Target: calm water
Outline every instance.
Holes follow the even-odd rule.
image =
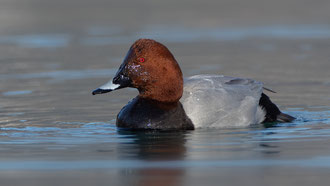
[[[285,0],[265,4],[261,1],[255,0],[233,3],[226,1],[191,2],[191,7],[185,3],[144,1],[140,3],[116,1],[57,1],[49,2],[30,0],[24,2],[1,0],[0,8],[0,46],[0,185],[201,185],[328,185],[330,170],[330,30],[328,4],[322,1],[293,11],[296,1],[292,1],[292,6],[286,6]],[[131,44],[140,37],[154,38],[164,43],[172,51],[186,76],[205,73],[254,78],[264,82],[266,86],[278,92],[269,94],[273,101],[285,112],[298,118],[294,123],[278,124],[272,127],[257,125],[246,128],[202,129],[186,132],[137,132],[119,131],[115,126],[115,118],[120,109],[138,93],[134,89],[124,89],[106,95],[92,96],[91,91],[112,78]],[[255,13],[256,4],[264,8],[264,16],[243,12],[247,9]]]

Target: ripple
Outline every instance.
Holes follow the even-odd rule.
[[[65,161],[26,161],[22,162],[18,161],[12,162],[0,162],[0,170],[13,170],[17,169],[22,170],[67,170],[96,169],[122,169],[126,168],[135,169],[166,168],[197,168],[234,167],[301,167],[324,168],[330,168],[330,157],[316,157],[316,158],[293,160],[277,160],[273,159],[261,160],[248,160],[206,161],[191,161],[187,160],[183,161],[157,161],[129,160],[119,160],[113,161],[109,160]]]
[[[66,47],[69,43],[71,39],[70,35],[66,34],[41,34],[37,35],[24,35],[8,36],[4,36],[0,37],[0,44],[12,44],[27,48],[51,48]]]
[[[290,25],[276,25],[253,27],[247,27],[227,28],[223,27],[213,28],[190,28],[177,26],[159,25],[157,26],[144,26],[145,29],[125,36],[119,36],[113,35],[114,30],[110,28],[95,29],[97,34],[82,39],[80,44],[96,46],[108,45],[125,44],[130,43],[138,38],[150,38],[167,42],[182,42],[211,41],[233,41],[253,38],[270,39],[289,39],[293,40],[302,39],[330,39],[330,25],[298,25],[294,26]],[[301,50],[312,50],[311,46],[302,46]],[[273,46],[266,46],[265,50],[274,50]],[[91,30],[95,30],[92,27]]]
[[[8,127],[4,127],[0,129],[0,130],[5,131],[17,131],[32,132],[41,132],[52,131],[56,131],[61,130],[60,128],[52,127],[26,127],[20,128]]]
[[[87,78],[93,78],[108,77],[116,72],[117,69],[95,69],[91,70],[89,69],[87,70],[64,70],[56,71],[44,72],[36,73],[16,74],[2,74],[0,75],[0,79],[5,79],[3,80],[10,79],[29,79],[48,78],[58,80],[82,79]]]
[[[21,95],[30,94],[34,91],[28,90],[23,90],[19,91],[13,91],[3,92],[2,94],[5,96],[12,96]]]
[[[18,127],[0,127],[0,136],[5,136],[10,137],[9,139],[0,141],[0,144],[23,144],[44,143],[69,144],[82,144],[99,143],[101,139],[104,142],[115,142],[121,139],[114,136],[116,133],[116,128],[114,124],[105,122],[90,122],[86,123],[82,122],[55,122],[54,126],[48,127],[38,127],[34,126]]]

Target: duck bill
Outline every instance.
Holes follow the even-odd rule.
[[[131,85],[131,79],[123,75],[118,75],[112,80],[111,80],[107,83],[96,89],[92,92],[93,95],[100,94],[108,93],[109,92],[123,88],[130,87]]]

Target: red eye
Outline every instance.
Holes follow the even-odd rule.
[[[140,63],[141,62],[144,62],[146,60],[143,58],[139,58]]]

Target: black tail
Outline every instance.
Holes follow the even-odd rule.
[[[281,113],[277,116],[277,121],[284,122],[291,122],[297,118],[295,118],[287,114]]]
[[[270,99],[266,94],[262,93],[260,100],[259,99],[259,104],[265,111],[266,112],[265,119],[263,122],[263,123],[272,122],[290,122],[294,120],[295,118],[289,115],[282,113],[278,108]]]

